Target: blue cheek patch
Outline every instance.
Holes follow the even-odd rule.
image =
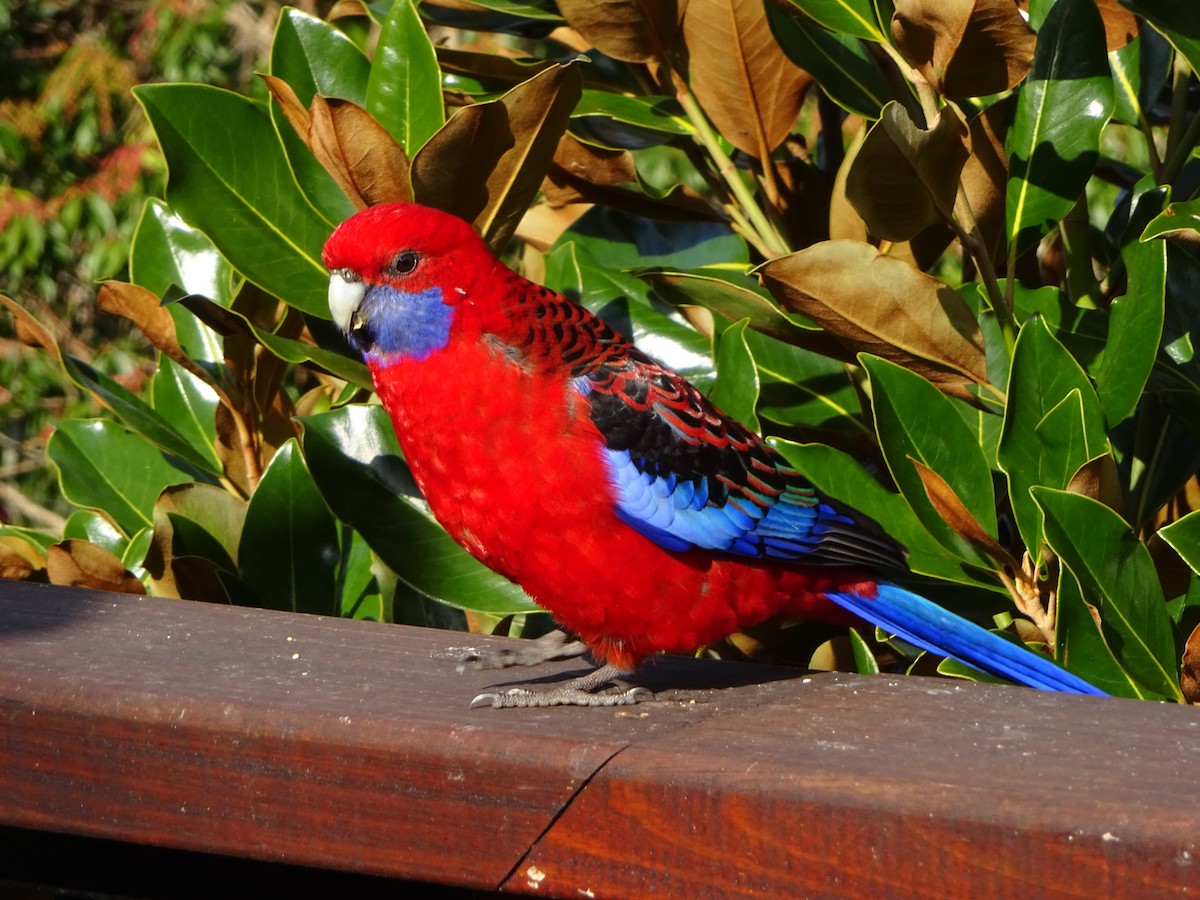
[[[408,293],[383,284],[369,288],[364,302],[373,340],[365,355],[378,360],[399,357],[411,358],[420,361],[447,344],[454,313],[454,309],[444,303],[442,288],[432,287],[417,293]]]

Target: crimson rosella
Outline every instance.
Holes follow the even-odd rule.
[[[598,693],[657,652],[688,652],[776,614],[842,624],[865,620],[917,646],[1033,687],[1068,692],[1103,693],[1054,663],[874,574],[904,568],[902,551],[874,522],[817,491],[760,437],[720,412],[687,380],[639,351],[606,323],[568,298],[527,280],[501,263],[465,221],[417,204],[386,204],[362,210],[339,226],[324,247],[332,317],[364,357],[414,477],[440,524],[477,559],[519,584],[566,629],[580,636],[602,667],[557,689],[479,695],[472,705],[517,706],[629,703],[647,697],[643,689]]]

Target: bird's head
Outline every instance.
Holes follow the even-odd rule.
[[[322,260],[330,272],[329,305],[334,321],[369,361],[388,362],[400,359],[423,359],[447,345],[456,316],[464,305],[473,304],[499,263],[468,223],[450,214],[412,203],[390,203],[364,209],[340,224],[325,244]]]

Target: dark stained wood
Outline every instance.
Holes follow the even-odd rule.
[[[868,678],[664,658],[646,673],[648,687],[685,686],[657,702],[628,709],[468,710],[467,702],[478,690],[543,672],[455,672],[461,649],[497,640],[444,632],[0,582],[0,826],[123,840],[147,845],[548,896],[1030,896],[1165,896],[1200,892],[1200,714],[1192,708],[1041,694],[1029,690],[916,678]],[[549,669],[558,674],[580,670],[570,661]]]

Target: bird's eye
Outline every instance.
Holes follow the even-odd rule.
[[[419,254],[413,251],[404,251],[397,255],[392,262],[391,267],[392,271],[398,275],[406,275],[412,273],[416,268],[421,258]]]

